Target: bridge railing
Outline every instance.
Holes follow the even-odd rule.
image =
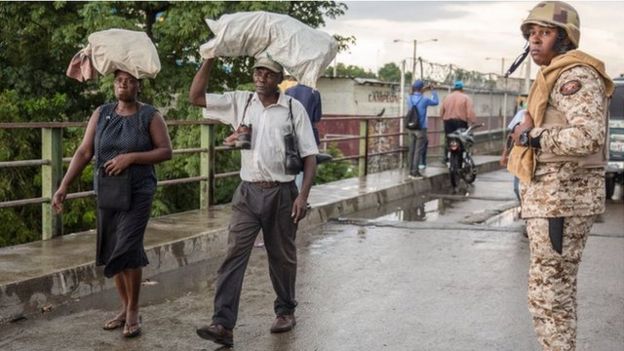
[[[41,122],[37,123],[0,123],[0,130],[22,129],[41,130],[41,158],[29,160],[0,161],[0,171],[11,168],[32,167],[41,167],[41,196],[35,198],[0,200],[0,209],[4,208],[37,205],[41,205],[41,232],[43,241],[63,234],[62,214],[56,214],[51,205],[51,200],[59,185],[63,175],[63,165],[70,162],[72,157],[63,156],[63,130],[67,128],[86,128],[86,122]],[[407,149],[403,136],[407,134],[401,130],[401,117],[353,116],[334,116],[322,118],[321,123],[330,124],[337,121],[357,123],[357,133],[339,136],[331,136],[321,139],[321,146],[331,143],[357,143],[356,152],[335,158],[330,162],[350,161],[357,165],[358,175],[363,176],[369,172],[368,163],[371,157],[394,154],[398,154],[400,159],[404,159]],[[237,177],[239,172],[219,172],[216,162],[216,152],[230,152],[239,149],[217,145],[215,134],[216,123],[206,120],[168,120],[166,125],[179,127],[200,126],[200,139],[198,147],[173,150],[174,156],[193,154],[199,154],[200,159],[198,176],[173,179],[158,179],[158,186],[167,186],[179,184],[200,182],[200,199],[199,208],[207,208],[215,203],[215,180],[230,177]],[[379,138],[396,138],[395,142],[385,149],[371,148],[371,144]],[[73,192],[67,195],[68,200],[95,196],[94,191]],[[370,126],[374,123],[394,124],[394,127],[380,132]],[[438,140],[443,131],[439,128],[430,128],[428,132],[431,139]],[[440,148],[440,143],[431,143],[429,149]],[[497,121],[500,117],[484,117]]]

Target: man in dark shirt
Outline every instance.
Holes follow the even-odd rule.
[[[294,98],[300,102],[304,107],[307,113],[312,126],[314,137],[318,147],[320,144],[320,138],[317,123],[322,119],[322,110],[321,97],[319,91],[303,84],[297,84],[289,88],[285,92],[285,94]],[[316,156],[317,164],[323,163],[332,159],[331,155],[323,153],[318,153]],[[299,173],[295,178],[295,182],[298,188],[301,188],[303,177],[303,173]]]
[[[308,114],[308,116],[312,125],[314,136],[318,146],[320,143],[319,133],[316,125],[321,119],[322,113],[321,97],[319,91],[302,84],[298,84],[291,87],[286,90],[285,94],[294,98],[300,102],[304,107]]]

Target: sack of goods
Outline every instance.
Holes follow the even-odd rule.
[[[200,55],[205,59],[216,57],[236,57],[241,56],[268,57],[282,65],[299,83],[315,88],[317,80],[324,72],[336,55],[338,47],[336,40],[327,33],[314,29],[290,16],[260,11],[254,12],[241,12],[233,14],[224,15],[217,20],[205,19],[215,37],[200,47]]]
[[[120,70],[125,71],[139,79],[148,78],[155,78],[161,70],[161,66],[157,50],[150,38],[144,32],[121,29],[111,29],[92,33],[88,38],[89,44],[75,55],[70,64],[67,71],[67,76],[83,81],[96,78],[94,70],[104,75]]]

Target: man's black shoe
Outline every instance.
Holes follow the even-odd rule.
[[[296,324],[296,320],[294,314],[289,314],[287,315],[277,315],[271,327],[270,332],[273,333],[281,333],[289,331],[293,329]]]
[[[197,329],[196,332],[201,338],[213,341],[213,342],[230,347],[233,346],[233,333],[231,329],[228,329],[219,324],[212,324],[208,326],[203,326]]]

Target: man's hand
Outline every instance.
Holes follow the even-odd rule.
[[[519,138],[522,133],[526,130],[528,129],[532,129],[534,127],[534,123],[532,118],[528,111],[526,111],[524,116],[522,122],[515,127],[511,136],[513,140],[516,145],[519,145]]]
[[[122,172],[132,164],[132,156],[128,154],[119,154],[114,158],[108,161],[104,165],[105,171],[107,175],[117,175]]]
[[[298,195],[293,204],[291,216],[292,217],[295,224],[305,217],[307,210],[307,199],[300,195]]]

